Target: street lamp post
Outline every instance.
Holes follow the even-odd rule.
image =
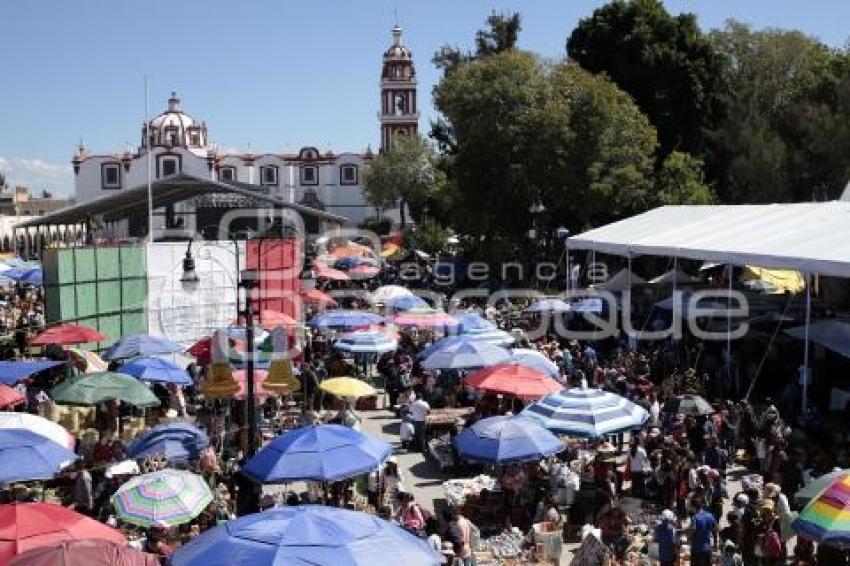
[[[571,290],[572,285],[571,283],[570,260],[569,255],[568,240],[570,233],[569,229],[568,229],[562,225],[558,227],[556,232],[559,239],[563,239],[564,243],[565,263],[565,289],[568,294]]]
[[[255,365],[254,324],[252,306],[252,293],[256,283],[256,271],[247,269],[240,273],[239,286],[245,291],[244,309],[243,314],[245,321],[246,353],[246,409],[248,425],[248,439],[247,454],[249,458],[255,454],[257,446],[255,385],[254,381]]]

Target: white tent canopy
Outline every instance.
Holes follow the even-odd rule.
[[[808,338],[813,342],[821,345],[845,357],[850,358],[850,321],[836,320],[822,320],[811,323],[809,327]],[[788,335],[801,340],[805,340],[806,334],[804,325],[787,329],[784,332]]]
[[[629,289],[633,285],[645,283],[645,280],[632,272],[628,268],[624,268],[602,283],[592,285],[591,288],[595,290],[601,290],[613,292],[621,292]]]
[[[650,284],[659,285],[688,284],[698,282],[699,278],[692,277],[680,269],[676,268],[668,271],[654,278],[649,281]]]
[[[666,206],[580,234],[568,239],[569,249],[582,249],[629,257],[641,255],[668,256],[739,265],[756,265],[768,268],[784,268],[831,276],[850,277],[850,202],[832,202],[753,205],[710,205]]]

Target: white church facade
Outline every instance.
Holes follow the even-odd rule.
[[[154,182],[180,174],[245,186],[277,197],[286,202],[302,204],[345,217],[349,226],[355,226],[376,213],[364,197],[362,181],[364,168],[373,156],[372,150],[349,152],[321,151],[315,146],[305,146],[295,153],[248,152],[240,153],[222,153],[211,142],[207,124],[186,113],[176,93],[172,93],[166,110],[142,126],[140,146],[117,154],[92,154],[80,143],[72,160],[75,177],[76,203],[84,203],[146,184],[149,177]],[[393,43],[383,55],[380,89],[380,109],[381,150],[387,149],[399,135],[416,135],[418,129],[418,113],[416,105],[416,80],[411,51],[402,43],[402,30],[396,26],[392,31]],[[175,210],[155,212],[155,216],[180,217],[179,227],[197,231],[203,229],[202,202],[186,202]],[[384,215],[396,220],[395,211],[385,211]],[[171,220],[155,223],[168,225]]]

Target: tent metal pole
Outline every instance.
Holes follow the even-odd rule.
[[[805,415],[807,405],[809,374],[809,333],[811,310],[811,274],[807,273],[805,276],[806,296],[805,328],[804,333],[804,355],[802,373],[801,377],[802,381],[802,406],[803,414]]]
[[[732,374],[731,333],[731,314],[732,294],[733,272],[734,266],[729,263],[728,270],[728,287],[727,310],[727,337],[726,352],[727,358],[726,362],[727,368],[727,377],[731,384]]]

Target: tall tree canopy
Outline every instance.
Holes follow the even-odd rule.
[[[711,133],[710,174],[715,178],[719,195],[725,202],[766,202],[836,198],[850,176],[850,63],[849,53],[831,49],[797,31],[776,30],[754,31],[746,25],[731,21],[723,29],[711,33],[714,48],[728,61],[727,76],[729,87],[724,96],[726,115]]]
[[[439,192],[444,181],[444,175],[436,165],[437,155],[429,143],[419,136],[398,137],[391,149],[374,157],[364,172],[363,180],[365,197],[370,204],[381,210],[398,204],[403,228],[406,224],[406,209],[409,209],[414,220],[420,221],[429,199]]]
[[[584,68],[594,73],[604,72],[622,89],[629,93],[657,129],[662,157],[674,150],[680,150],[699,155],[704,151],[703,129],[712,125],[718,110],[718,98],[722,91],[724,61],[698,27],[694,14],[670,15],[659,0],[616,0],[595,10],[592,16],[581,21],[568,38],[567,55]]]

